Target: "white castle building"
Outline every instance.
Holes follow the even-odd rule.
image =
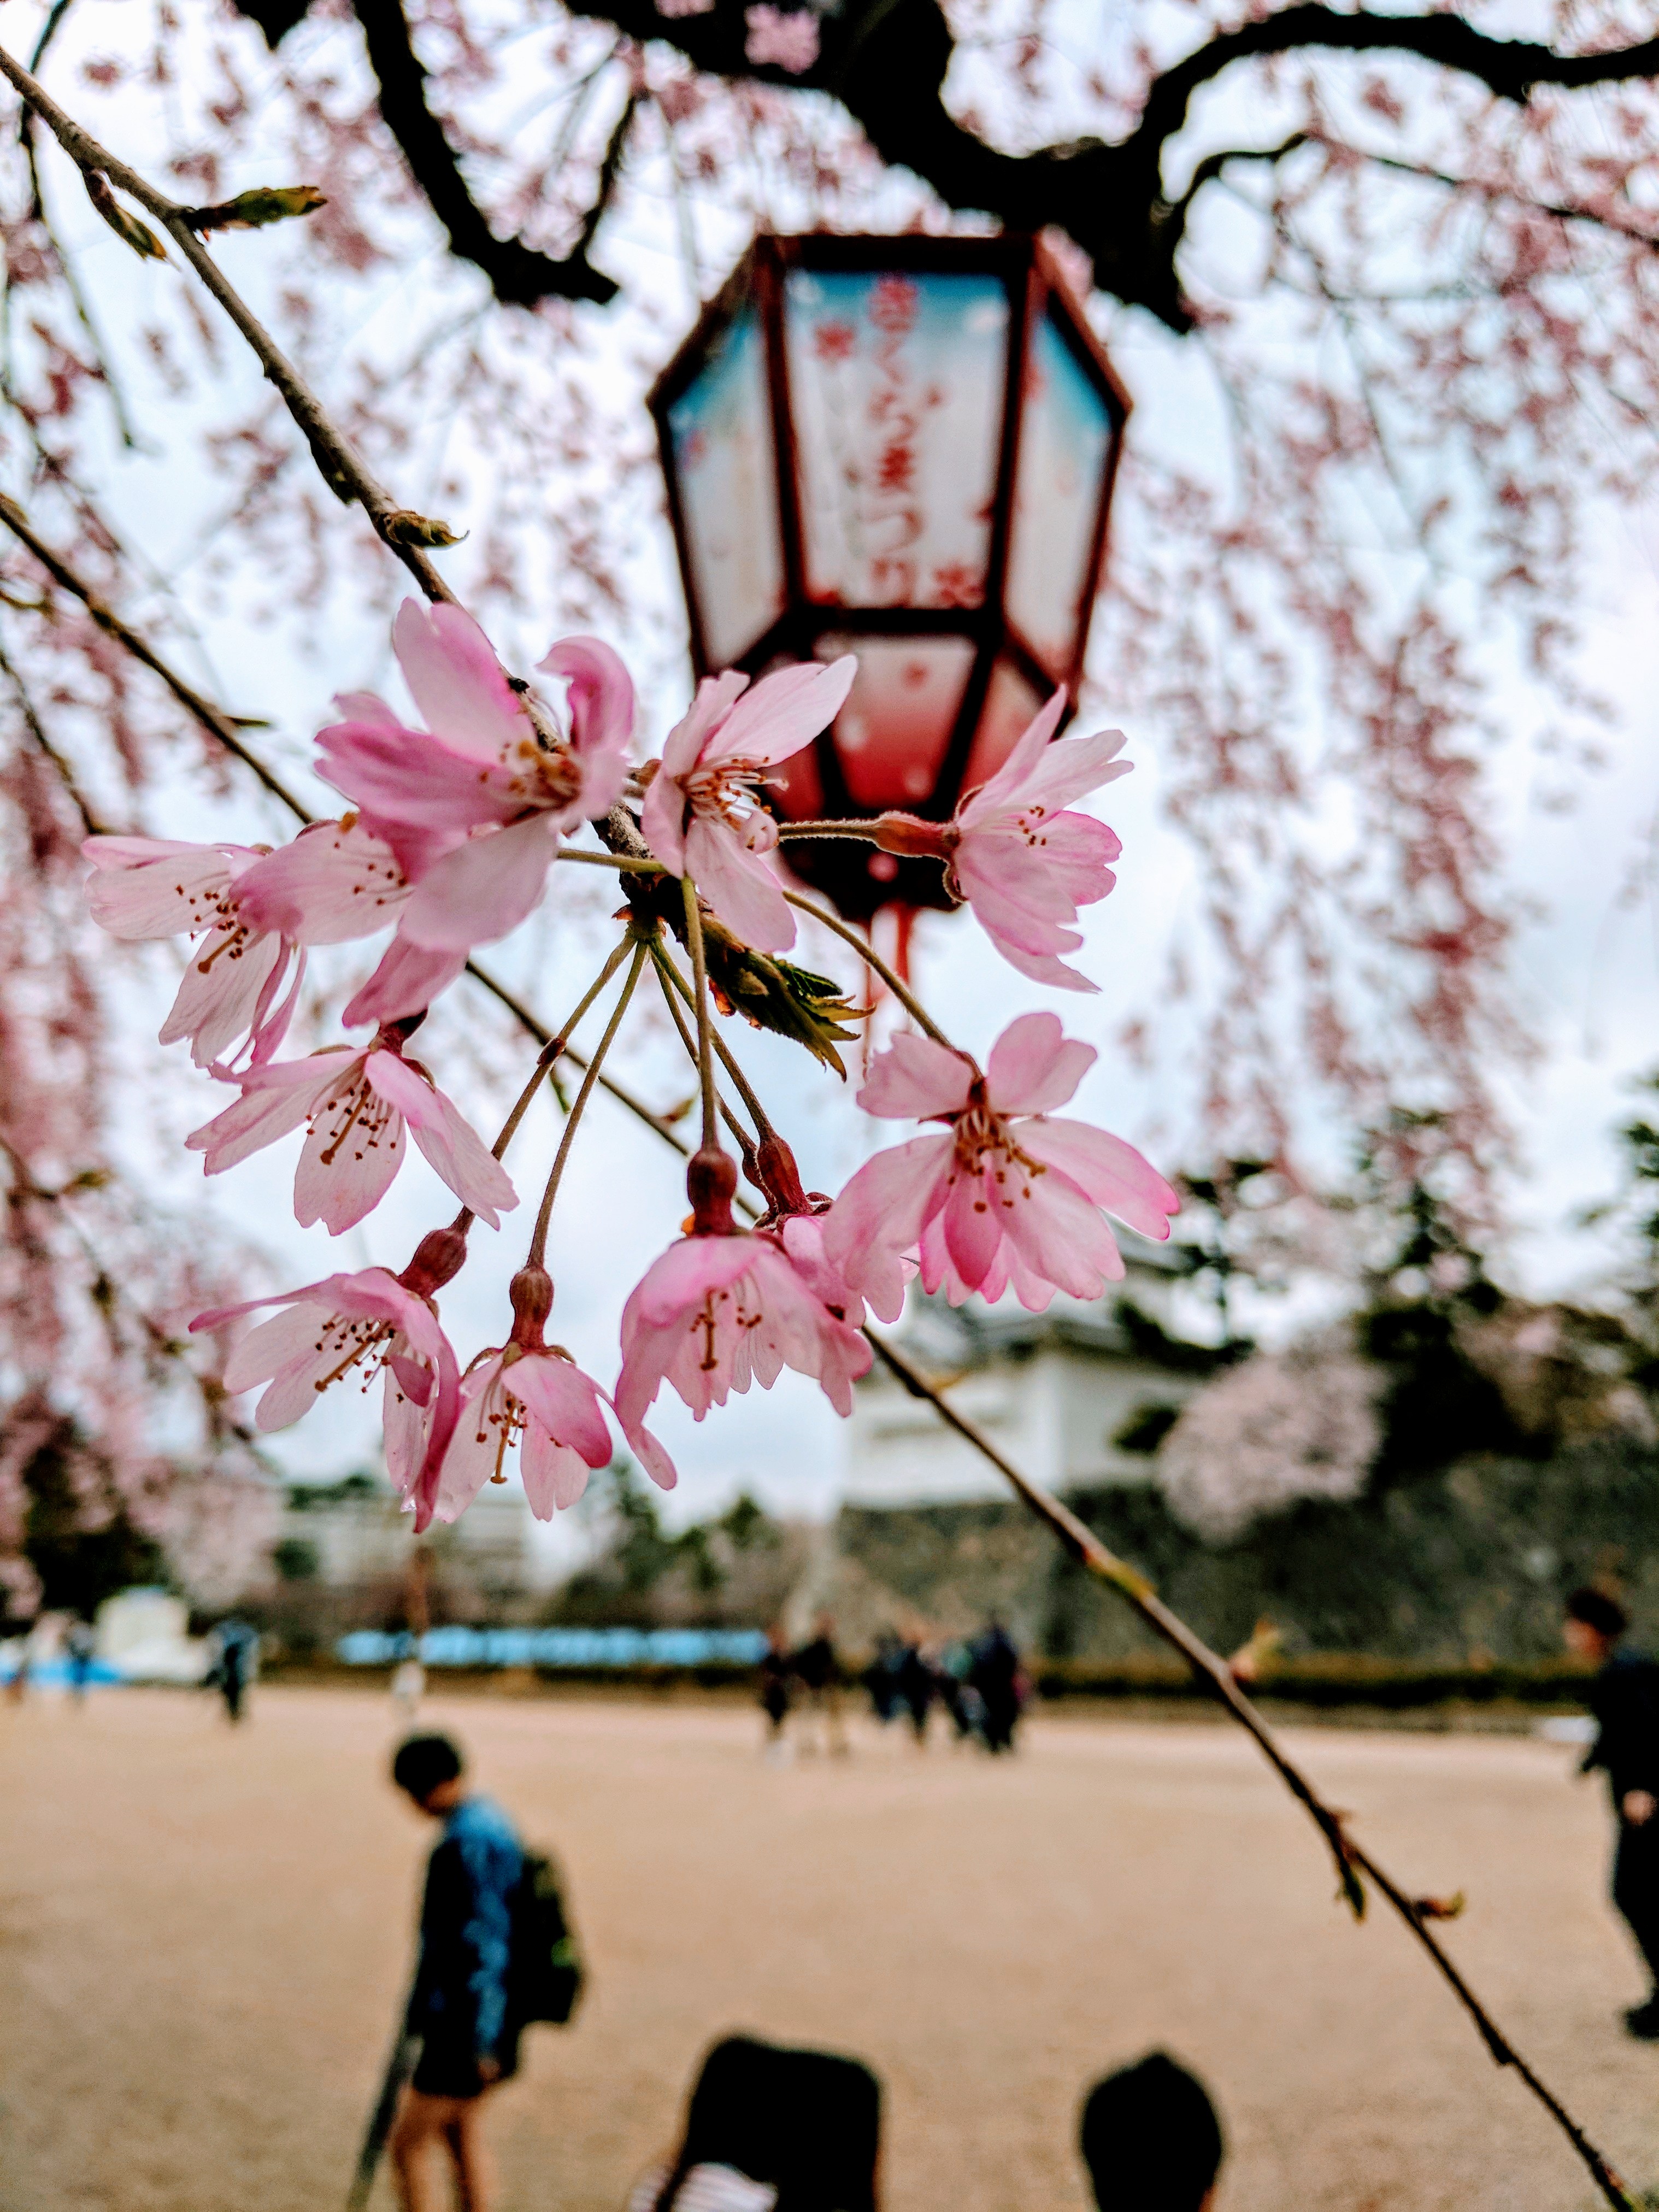
[[[1149,1450],[1126,1449],[1120,1439],[1171,1415],[1205,1380],[1203,1353],[1182,1360],[1183,1346],[1161,1346],[1156,1329],[1138,1329],[1119,1314],[1123,1298],[1160,1328],[1167,1327],[1176,1278],[1164,1249],[1120,1231],[1127,1279],[1092,1304],[1058,1295],[1044,1314],[1029,1313],[1010,1297],[993,1308],[975,1298],[958,1309],[914,1291],[895,1340],[934,1385],[1027,1475],[1051,1492],[1147,1481],[1153,1464]],[[981,1455],[943,1424],[927,1401],[912,1397],[878,1360],[856,1389],[854,1413],[845,1431],[842,1497],[851,1506],[888,1509],[1008,1496],[1006,1482]]]

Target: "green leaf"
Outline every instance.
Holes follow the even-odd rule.
[[[165,260],[168,258],[160,240],[150,228],[117,200],[106,178],[100,172],[90,171],[83,173],[89,199],[107,224],[141,258]]]
[[[327,204],[326,197],[313,185],[249,189],[225,203],[185,210],[185,220],[196,231],[250,229],[304,216]]]

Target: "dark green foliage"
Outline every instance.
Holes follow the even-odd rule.
[[[1149,1402],[1139,1407],[1110,1440],[1116,1449],[1135,1454],[1155,1455],[1180,1414],[1178,1407],[1166,1403]]]
[[[781,1541],[779,1528],[751,1497],[741,1494],[724,1515],[670,1536],[661,1526],[655,1492],[628,1460],[622,1460],[606,1471],[606,1504],[612,1519],[612,1538],[602,1555],[559,1589],[548,1619],[560,1624],[649,1626],[654,1624],[665,1585],[688,1594],[695,1613],[718,1615],[734,1575],[742,1577],[744,1559],[775,1550]]]
[[[284,1538],[272,1548],[272,1562],[280,1580],[288,1583],[299,1583],[314,1580],[319,1572],[320,1556],[317,1547],[305,1539]]]
[[[1382,1485],[1417,1477],[1474,1453],[1519,1454],[1529,1449],[1494,1384],[1474,1370],[1455,1341],[1455,1315],[1451,1304],[1425,1301],[1376,1306],[1358,1316],[1354,1329],[1358,1350],[1389,1370],[1390,1379],[1379,1404],[1384,1440],[1373,1468],[1372,1482]]]
[[[22,1468],[22,1483],[28,1499],[23,1551],[41,1580],[43,1607],[90,1617],[105,1599],[133,1585],[162,1583],[169,1578],[160,1545],[133,1525],[109,1471],[82,1444],[71,1423],[64,1419],[57,1424]]]

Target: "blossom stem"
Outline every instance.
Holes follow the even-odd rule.
[[[775,1133],[764,1109],[729,1048],[716,1030],[712,1036],[713,1046],[751,1115],[757,1135],[763,1138]],[[653,945],[653,956],[667,991],[670,985],[688,1006],[695,1006],[692,990],[659,939]]]
[[[538,1054],[533,1074],[510,1113],[492,1149],[495,1158],[501,1159],[526,1110],[556,1060],[564,1052],[568,1036],[616,973],[628,952],[630,940],[625,935],[614,949],[595,981],[565,1022]]]
[[[692,959],[698,1046],[698,1064],[702,1103],[702,1149],[710,1152],[719,1150],[718,1117],[714,1063],[712,1018],[709,1007],[704,941],[698,894],[694,881],[688,876],[681,878],[687,926],[687,944]]]
[[[852,821],[821,819],[779,824],[778,834],[781,841],[811,839],[850,838],[872,843],[877,842],[874,821]]]
[[[659,962],[658,973],[668,1012],[690,1060],[696,1066],[697,1058],[696,1042],[681,1006]],[[755,1142],[724,1098],[718,1099],[720,1113],[728,1130],[747,1159],[755,1152]],[[683,992],[686,987],[677,977],[674,981]]]
[[[628,872],[662,875],[667,872],[658,860],[629,855],[593,852],[566,847],[561,848],[556,857],[560,862],[573,862],[605,867]]]
[[[786,890],[783,895],[787,902],[811,916],[853,946],[884,983],[923,1030],[946,1048],[954,1051],[957,1049],[928,1014],[908,987],[876,952],[872,944],[836,916],[799,895]]]
[[[567,1117],[564,1129],[544,1194],[526,1261],[528,1267],[544,1265],[548,1229],[554,1204],[575,1133],[632,997],[649,949],[645,941],[636,941],[630,968],[605,1031],[590,1060],[581,1084]]]

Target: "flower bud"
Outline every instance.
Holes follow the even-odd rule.
[[[526,1350],[544,1349],[543,1330],[554,1303],[554,1285],[550,1274],[544,1267],[532,1264],[520,1270],[513,1278],[508,1290],[515,1318],[511,1340]]]
[[[428,1233],[422,1240],[410,1263],[397,1279],[404,1286],[419,1296],[427,1297],[450,1281],[459,1272],[468,1255],[465,1232],[453,1226]]]
[[[691,1233],[700,1235],[730,1235],[737,1233],[732,1212],[732,1200],[737,1188],[737,1165],[723,1150],[716,1146],[702,1148],[690,1159],[687,1171],[687,1193],[693,1209]]]
[[[756,1170],[761,1186],[775,1212],[780,1216],[807,1213],[812,1211],[803,1188],[793,1151],[786,1141],[773,1133],[763,1137],[757,1148]]]

